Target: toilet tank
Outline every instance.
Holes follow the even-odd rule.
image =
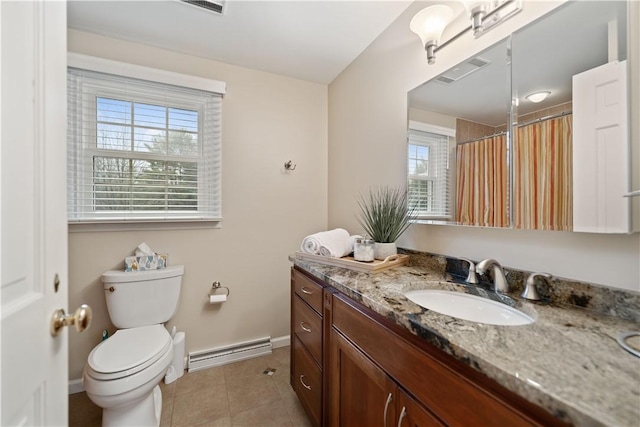
[[[102,279],[107,307],[111,321],[117,328],[122,329],[164,323],[168,321],[175,313],[179,298],[184,266],[172,266],[163,269],[137,272],[107,271],[102,275]]]

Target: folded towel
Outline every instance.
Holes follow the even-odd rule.
[[[324,256],[330,256],[339,258],[350,254],[353,250],[354,241],[357,236],[350,236],[346,230],[339,228],[332,230],[313,234],[304,238],[301,247],[301,251],[312,254],[318,254]]]

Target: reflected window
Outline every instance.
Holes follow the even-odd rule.
[[[451,215],[449,168],[449,145],[453,135],[453,130],[428,125],[421,123],[411,122],[408,140],[408,193],[410,206],[417,208],[419,218],[428,219],[449,219]]]

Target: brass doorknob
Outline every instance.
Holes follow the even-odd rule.
[[[53,313],[50,332],[52,336],[57,336],[60,330],[65,326],[73,325],[78,332],[82,332],[90,326],[92,318],[92,309],[86,304],[82,304],[74,313],[73,315],[66,315],[64,309],[57,310]]]

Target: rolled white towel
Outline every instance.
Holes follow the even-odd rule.
[[[325,256],[332,257],[336,257],[340,258],[348,255],[353,252],[356,238],[363,238],[359,235],[351,235],[348,239],[341,237],[340,241],[333,241],[328,244],[330,245],[324,245],[320,247],[320,255]]]
[[[312,254],[318,254],[324,256],[330,256],[339,258],[350,254],[353,250],[354,237],[349,235],[347,231],[340,228],[332,230],[313,234],[304,238],[301,247],[301,251]]]
[[[303,240],[300,248],[302,252],[312,254],[319,254],[321,243],[320,239],[318,237],[318,233],[307,236]]]

